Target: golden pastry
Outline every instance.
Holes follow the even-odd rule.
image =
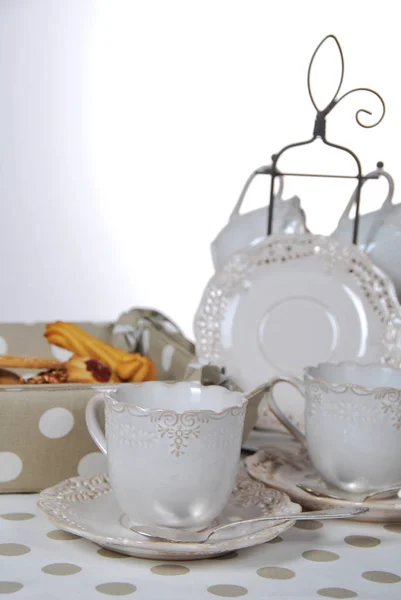
[[[17,381],[21,383],[37,384],[52,383],[79,383],[98,384],[111,382],[116,383],[120,381],[116,374],[111,370],[109,366],[96,359],[89,357],[83,357],[73,356],[65,363],[52,359],[41,358],[34,356],[0,356],[0,364],[15,368],[38,369],[46,369],[38,374],[27,379],[17,378]]]
[[[76,324],[58,321],[46,326],[45,336],[48,342],[68,350],[74,354],[80,356],[89,356],[105,363],[114,370],[116,370],[117,365],[128,353],[103,342],[79,328]]]
[[[28,356],[0,355],[0,367],[6,367],[26,369],[55,369],[59,368],[63,363],[55,359],[49,358],[43,358],[35,356]]]
[[[83,383],[98,384],[112,382],[116,383],[120,381],[108,366],[96,359],[85,357],[73,356],[65,363],[65,367],[67,374],[67,381],[70,383]]]
[[[58,321],[46,326],[45,336],[50,344],[54,344],[70,351],[79,356],[88,356],[101,361],[106,364],[124,381],[137,382],[155,380],[157,376],[156,368],[153,362],[149,357],[145,357],[138,353],[133,354],[114,347],[100,340],[84,331],[75,324]]]
[[[124,381],[138,382],[155,380],[157,375],[156,369],[154,363],[150,359],[139,354],[128,354],[122,361],[118,363],[116,371],[119,377]]]

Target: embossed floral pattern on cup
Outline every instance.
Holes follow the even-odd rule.
[[[341,420],[366,423],[373,423],[387,419],[396,430],[401,429],[401,390],[389,387],[376,387],[372,389],[365,388],[360,385],[350,383],[342,384],[320,380],[311,375],[306,374],[305,395],[307,399],[307,408],[308,416],[315,416],[318,409]],[[366,372],[378,367],[377,365],[367,365],[359,367]],[[323,395],[333,394],[333,400],[322,403]],[[368,398],[375,401],[371,403],[362,402],[361,398]],[[346,401],[341,401],[341,396],[346,396]],[[352,363],[341,363],[346,366]]]
[[[151,410],[144,410],[140,407],[125,405],[110,398],[105,403],[107,436],[112,437],[115,441],[125,445],[150,447],[164,438],[168,439],[171,453],[177,457],[183,455],[191,440],[199,437],[202,426],[206,426],[212,421],[221,420],[229,416],[243,418],[247,407],[230,407],[218,413],[206,410],[198,412],[189,411],[184,413],[177,413],[173,411],[164,411],[159,409]],[[129,415],[140,418],[147,419],[155,425],[152,431],[142,429],[135,423],[115,421],[111,417],[113,412],[120,414],[126,413],[129,420]],[[213,445],[217,447],[228,443],[225,439],[227,433],[223,428],[219,430],[214,430],[204,433],[210,439],[207,444],[209,448]],[[236,433],[232,432],[229,438],[230,440]]]

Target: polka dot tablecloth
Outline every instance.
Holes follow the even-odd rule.
[[[233,553],[219,558],[190,562],[152,561],[123,556],[101,548],[86,540],[54,528],[48,520],[36,508],[37,495],[0,495],[0,597],[33,600],[69,600],[79,598],[87,600],[100,600],[106,597],[122,597],[151,600],[165,599],[176,600],[226,598],[241,598],[263,600],[267,598],[295,599],[330,598],[401,599],[401,525],[384,525],[360,523],[347,521],[301,522],[277,539],[263,545]]]

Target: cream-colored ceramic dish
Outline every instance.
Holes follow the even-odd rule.
[[[246,248],[234,254],[210,280],[207,285],[194,320],[197,355],[226,368],[227,373],[245,392],[277,376],[301,376],[304,368],[323,362],[354,361],[363,364],[377,362],[398,366],[401,360],[401,309],[392,283],[363,252],[353,245],[345,244],[329,238],[310,234],[292,235],[275,234],[255,246]],[[303,427],[304,404],[299,394],[294,390],[278,386],[277,395],[285,412],[298,427]],[[269,414],[263,425],[280,429],[276,419]]]
[[[251,476],[262,483],[288,494],[292,500],[300,504],[308,510],[318,510],[342,507],[353,507],[361,504],[352,501],[314,496],[298,488],[297,484],[316,489],[330,491],[327,486],[310,462],[306,449],[298,442],[288,436],[276,433],[267,435],[264,449],[245,459],[246,469]],[[370,508],[368,512],[354,518],[354,520],[373,522],[401,522],[401,498],[396,498],[366,500],[362,505]],[[337,494],[341,494],[340,489]]]
[[[205,543],[176,543],[152,541],[123,527],[120,523],[121,513],[114,496],[107,475],[102,474],[91,478],[79,477],[66,480],[58,485],[43,491],[40,495],[38,506],[56,527],[80,536],[108,549],[131,556],[160,560],[193,560],[221,555],[240,549],[264,543],[278,536],[293,525],[295,521],[284,521],[277,524],[267,523],[255,530],[255,526],[215,534]],[[222,523],[256,515],[292,514],[303,511],[299,505],[292,502],[287,495],[276,490],[269,489],[263,484],[251,478],[243,471],[238,477],[230,501],[217,522]]]

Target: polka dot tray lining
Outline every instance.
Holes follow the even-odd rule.
[[[58,385],[10,386],[0,385],[0,493],[27,492],[39,491],[69,477],[78,475],[90,476],[106,470],[105,459],[94,444],[87,431],[85,420],[85,407],[93,393],[93,386],[74,384]],[[67,360],[71,353],[55,346],[49,346],[43,336],[44,324],[38,323],[33,325],[13,324],[0,324],[0,354],[54,356],[59,360]],[[150,355],[156,364],[159,378],[172,380],[181,378],[193,356],[187,350],[182,352],[177,345],[169,342],[169,332],[161,332],[151,327],[143,329],[142,342],[143,352]],[[112,337],[113,324],[80,323],[79,325],[100,339],[114,344],[117,340]],[[141,311],[135,310],[120,317],[126,322],[133,322],[140,317]]]

